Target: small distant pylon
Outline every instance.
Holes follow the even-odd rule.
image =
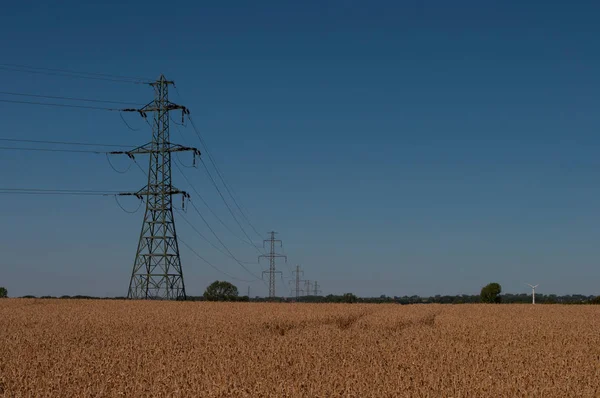
[[[259,262],[261,258],[269,258],[269,271],[263,271],[263,275],[267,272],[269,275],[269,298],[271,299],[275,298],[275,274],[280,273],[281,275],[281,271],[276,271],[276,258],[284,258],[287,264],[287,256],[275,253],[275,244],[278,243],[282,246],[282,241],[274,239],[277,232],[271,230],[270,235],[270,239],[263,241],[263,248],[267,242],[270,244],[270,253],[268,254],[258,256]]]
[[[311,294],[311,282],[310,280],[306,280],[304,281],[305,285],[305,291],[307,296],[310,296]]]
[[[296,269],[296,270],[292,272],[295,276],[295,280],[293,281],[289,281],[290,283],[295,282],[295,287],[296,288],[292,289],[291,295],[295,295],[296,299],[296,301],[298,301],[300,296],[300,292],[304,292],[303,291],[300,287],[300,283],[301,281],[300,276],[303,275],[303,271],[300,270],[300,266],[298,265],[297,264]]]
[[[317,288],[319,288],[319,285],[317,281],[314,281],[314,291],[313,289],[314,296],[317,296],[323,292]]]

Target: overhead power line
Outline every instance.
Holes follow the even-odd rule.
[[[224,251],[207,238],[195,227],[193,223],[186,218],[181,210],[177,209],[176,209],[180,216],[202,239],[208,243],[214,248],[220,252],[225,256],[233,258],[233,257]]]
[[[196,206],[193,201],[189,201],[192,207],[205,224],[212,234],[223,247],[227,253],[223,252],[219,247],[215,245],[210,241],[188,220],[180,213],[183,219],[191,226],[194,231],[206,241],[223,254],[233,259],[239,265],[248,273],[258,280],[263,280],[256,275],[245,266],[231,251],[220,238],[213,229]],[[204,201],[198,191],[187,177],[179,165],[175,163],[176,167],[192,189],[200,198]]]
[[[246,222],[252,229],[257,236],[262,240],[262,235],[253,224],[248,217],[239,202],[239,199],[236,199],[235,194],[233,190],[226,181],[217,164],[208,146],[194,122],[192,118],[188,108],[187,116],[194,131],[198,138],[200,142],[203,146],[218,176],[226,190],[229,195],[233,201],[235,205]],[[181,97],[181,95],[175,85],[174,86],[178,95]],[[244,230],[244,234],[247,235],[245,232]],[[249,238],[249,236],[248,239],[253,240]]]
[[[252,241],[248,241],[242,238],[232,231],[230,227],[217,215],[215,211],[211,208],[203,197],[185,174],[179,165],[175,163],[176,167],[179,171],[182,176],[188,183],[194,192],[200,199],[207,208],[220,223],[234,236],[241,241],[250,246],[251,246],[261,253],[262,253]]]
[[[49,189],[27,188],[0,188],[0,194],[19,194],[42,195],[71,195],[78,196],[76,195],[87,196],[109,196],[118,195],[120,191],[109,191],[87,190],[58,189]]]
[[[252,242],[252,240],[246,231],[241,224],[225,198],[213,177],[205,163],[202,158],[200,160],[213,186],[214,186],[223,202],[226,206],[236,223],[240,229],[249,241]],[[253,246],[261,253],[264,252],[257,247],[253,242]]]
[[[201,260],[203,261],[218,272],[234,280],[235,280],[249,283],[254,281],[250,280],[246,280],[235,277],[223,271],[214,265],[203,257],[198,253],[179,236],[178,237],[179,242],[183,244],[185,246],[197,257]]]
[[[187,116],[200,142],[203,146],[220,180],[242,216],[258,237],[262,240],[262,235],[256,228],[245,213],[245,212],[237,199],[233,190],[225,180],[207,144],[200,133],[200,132],[192,119],[188,108]],[[208,172],[210,178],[213,182],[220,195],[225,202],[232,215],[248,239],[252,242],[252,240],[241,226],[239,222],[231,210],[213,179]],[[175,85],[173,85],[178,95],[182,97]],[[209,172],[205,164],[204,166]]]
[[[248,282],[253,281],[237,278],[222,271],[203,257],[175,234],[175,221],[173,216],[172,195],[182,194],[184,199],[191,197],[188,193],[173,187],[171,177],[171,152],[190,151],[199,154],[197,149],[170,143],[169,118],[164,118],[164,114],[174,110],[182,110],[182,117],[190,112],[185,107],[168,101],[168,87],[175,84],[161,75],[158,80],[151,82],[145,79],[97,73],[79,72],[69,70],[33,67],[13,64],[0,64],[0,74],[4,70],[86,79],[150,84],[154,90],[154,100],[139,109],[136,103],[96,99],[0,91],[0,95],[9,96],[1,99],[0,103],[7,103],[69,108],[101,110],[121,112],[138,112],[150,124],[145,114],[153,111],[152,142],[126,151],[104,151],[108,147],[121,146],[112,144],[105,145],[76,142],[6,138],[0,140],[15,146],[0,146],[0,150],[15,151],[64,152],[105,154],[126,154],[148,177],[148,183],[139,190],[131,192],[73,189],[0,188],[0,194],[33,195],[114,196],[119,206],[124,210],[118,200],[118,196],[135,196],[143,204],[145,196],[146,209],[129,288],[128,298],[144,298],[185,299],[186,295],[180,258],[178,242],[182,243],[200,259],[216,270],[232,279]],[[252,246],[262,253],[249,236],[229,202],[232,199],[244,220],[260,236],[250,221],[222,174],[197,128],[189,119],[201,143],[205,147],[213,168],[231,199],[226,198],[205,162],[200,159],[211,181],[236,222]],[[241,262],[220,238],[193,202],[189,202],[219,243],[213,245],[186,217],[181,216],[199,235],[222,253],[233,259],[247,272],[258,280],[263,280]],[[133,155],[150,154],[148,173],[139,165]],[[123,104],[136,105],[127,109],[85,103]],[[155,234],[155,228],[163,228],[162,234]],[[192,187],[196,190],[176,163],[177,167]],[[67,146],[79,146],[83,148],[71,148]]]
[[[192,201],[190,201],[191,205],[207,226],[211,232],[227,252],[231,258],[235,260],[245,271],[254,277],[258,280],[262,280],[263,279],[257,276],[244,265],[241,261],[236,258],[230,250],[217,235],[204,218],[195,205]]]
[[[7,150],[28,151],[51,152],[56,152],[79,153],[84,153],[103,154],[108,152],[100,151],[86,150],[66,149],[44,148],[39,148],[17,147],[0,147],[0,150]]]
[[[24,101],[0,99],[0,102],[9,103],[34,105],[47,106],[62,107],[69,108],[92,109],[96,110],[117,111],[121,111],[121,109],[114,108],[100,107],[95,106],[77,105],[72,104],[50,103],[44,102]]]
[[[83,143],[79,142],[59,141],[38,140],[26,139],[4,138],[0,138],[0,141],[13,142],[29,143],[52,144],[62,145],[85,146],[110,147],[129,147],[133,148],[133,146],[131,145],[103,144],[95,143]]]
[[[78,101],[100,103],[109,103],[131,105],[135,105],[142,106],[146,104],[131,102],[123,101],[119,101],[103,100],[83,98],[71,97],[58,96],[44,95],[33,94],[21,93],[10,92],[0,91],[0,94],[5,95],[17,96],[26,97],[43,98],[50,99],[57,99],[73,101]]]
[[[204,147],[210,161],[223,185],[237,208],[242,216],[257,235],[262,238],[261,234],[254,226],[250,221],[249,218],[242,209],[240,205],[236,199],[229,186],[225,180],[211,153],[211,152],[201,134],[199,130],[196,126],[190,114],[188,112],[187,116],[193,129],[198,137],[201,143]]]
[[[223,243],[214,232],[208,223],[200,216],[203,220],[209,229],[225,249],[225,251],[216,245],[202,234],[194,224],[186,218],[181,210],[176,209],[180,216],[192,229],[197,234],[205,241],[222,254],[232,259],[237,262],[240,266],[252,276],[258,280],[262,280],[246,268],[242,263],[245,263],[236,258],[227,246],[226,247]],[[193,202],[189,202],[193,205],[194,207]]]
[[[139,84],[149,84],[154,79],[149,79],[137,77],[131,77],[100,73],[82,72],[70,70],[62,69],[40,67],[11,64],[0,64],[0,69],[4,70],[36,74],[77,78],[93,80],[98,80]]]
[[[48,148],[30,147],[0,146],[0,150],[9,151],[22,151],[43,152],[66,153],[82,153],[101,154],[105,154],[110,165],[113,170],[122,174],[129,170],[130,166],[124,171],[120,171],[116,169],[110,160],[110,151],[105,151],[85,149]],[[5,138],[0,138],[0,142],[9,142],[28,143],[45,144],[58,145],[75,146],[108,147],[124,147],[123,145],[107,144],[98,144],[75,142],[58,141],[36,140]],[[135,158],[131,158],[138,167],[140,165],[135,162]],[[131,145],[127,148],[133,148]]]

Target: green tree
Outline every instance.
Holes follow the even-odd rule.
[[[501,288],[500,284],[496,283],[490,283],[482,288],[480,295],[481,302],[486,303],[500,303],[501,301],[500,292],[501,294]]]
[[[8,292],[6,288],[4,287],[0,287],[0,298],[7,298],[8,296]]]
[[[216,281],[207,287],[204,293],[204,298],[208,301],[236,301],[238,297],[238,290],[236,286],[226,281]]]
[[[342,297],[342,302],[347,303],[356,303],[357,301],[357,296],[351,293],[345,293]]]
[[[596,305],[600,304],[600,296],[597,296],[591,300],[590,303],[592,304],[596,304]]]

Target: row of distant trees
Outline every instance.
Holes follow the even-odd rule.
[[[473,303],[531,303],[531,296],[526,294],[502,294],[501,284],[493,282],[483,287],[479,295],[436,296],[424,298],[419,296],[389,297],[384,295],[377,298],[360,298],[352,293],[347,293],[340,295],[314,296],[304,296],[296,298],[277,298],[274,300],[280,302],[295,301],[319,303],[392,303],[405,304],[430,303],[450,304]],[[274,301],[268,298],[257,298],[251,299],[247,296],[239,297],[237,287],[229,282],[223,281],[215,281],[206,290],[202,297],[193,297],[192,300],[223,301]],[[600,296],[569,295],[564,296],[537,294],[538,303],[553,304],[559,303],[570,304],[600,304]]]
[[[527,294],[518,294],[520,295],[509,294],[501,295],[501,285],[497,283],[490,283],[482,288],[479,298],[482,303],[531,303],[531,296]],[[555,304],[559,303],[564,304],[600,304],[600,296],[590,296],[578,295],[558,296],[553,294],[549,295],[538,294],[536,296],[538,303],[549,304]]]
[[[431,303],[446,304],[487,303],[504,303],[508,304],[523,303],[531,303],[531,294],[502,294],[502,289],[499,283],[491,283],[483,287],[479,295],[439,295],[428,297],[414,296],[396,296],[392,297],[384,295],[377,297],[358,297],[352,293],[347,293],[339,295],[313,296],[301,296],[297,299],[280,297],[273,299],[258,297],[239,296],[238,288],[230,282],[224,281],[216,281],[207,287],[202,296],[188,296],[189,301],[220,301],[263,302],[267,301],[286,302],[327,303],[385,303],[408,304],[427,304]],[[536,302],[540,304],[600,304],[600,296],[570,295],[557,296],[553,294],[547,295],[536,293]],[[97,299],[97,297],[77,295],[79,296],[62,296],[58,298],[69,299]],[[6,288],[0,286],[0,298],[8,297],[8,292]],[[125,299],[125,297],[112,297],[106,299]],[[43,296],[39,298],[57,298],[52,296]],[[34,296],[22,296],[26,298],[37,298]]]

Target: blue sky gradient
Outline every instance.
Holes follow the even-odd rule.
[[[598,197],[600,102],[599,3],[590,1],[428,1],[178,2],[166,7],[161,2],[32,2],[8,2],[0,17],[1,63],[155,78],[161,73],[176,81],[179,93],[171,91],[171,100],[189,107],[217,162],[260,232],[279,230],[291,266],[301,264],[308,279],[318,280],[325,294],[350,291],[363,296],[395,295],[474,294],[487,282],[498,281],[507,292],[529,292],[525,283],[541,284],[538,292],[600,294]],[[13,295],[126,295],[143,213],[124,214],[110,197],[55,197],[0,195],[2,226],[0,230],[0,282]],[[0,137],[134,145],[150,141],[149,127],[137,115],[125,115],[131,132],[116,113],[0,103],[3,126]],[[0,151],[1,188],[136,190],[145,185],[144,176],[135,166],[125,175],[113,172],[103,155]],[[149,86],[76,79],[0,69],[3,91],[139,102],[153,99]],[[182,247],[182,258],[188,294],[198,295],[215,279],[227,279]],[[201,240],[187,224],[178,220],[180,236],[219,268],[244,280],[248,276],[241,267]],[[211,207],[237,234],[242,235],[202,170],[184,169]],[[257,253],[221,226],[198,199],[192,199],[229,248],[244,261],[255,262]],[[172,130],[172,141],[199,146],[192,129]],[[252,296],[267,294],[265,284],[235,282],[243,293],[250,284]],[[186,215],[207,237],[211,234],[191,210]],[[175,185],[190,190],[182,177],[174,170]],[[129,160],[116,158],[115,167],[126,168]],[[287,281],[279,281],[278,290],[288,295]],[[123,199],[122,205],[134,210],[136,201]],[[257,275],[261,267],[248,265]]]

